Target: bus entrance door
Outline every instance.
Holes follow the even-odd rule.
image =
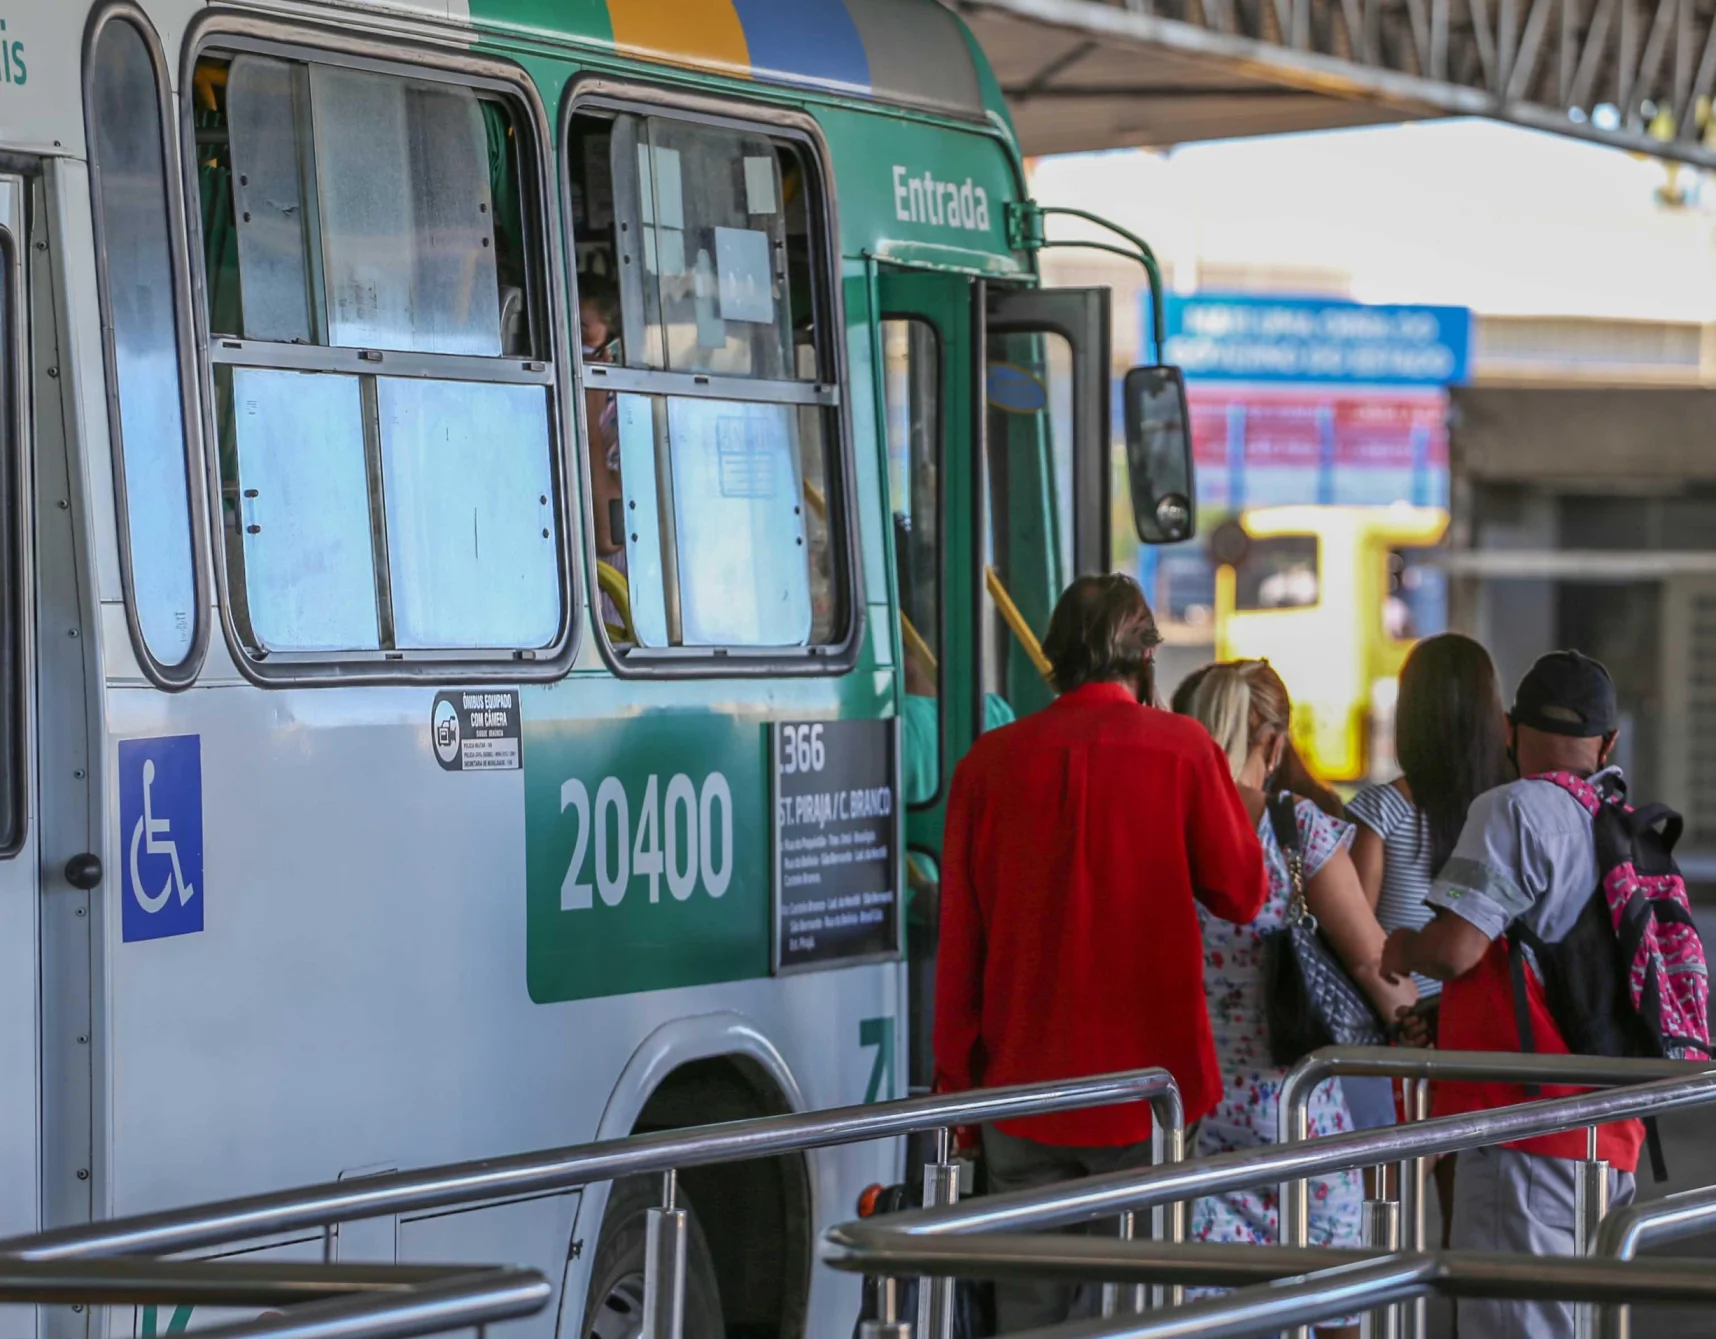
[[[67,550],[48,558],[32,549],[30,517],[44,506],[62,529],[69,542],[69,498],[62,451],[57,483],[34,477],[30,404],[58,419],[60,366],[51,320],[43,329],[37,313],[51,313],[54,293],[40,179],[0,174],[0,1238],[33,1232],[50,1224],[44,1213],[42,1023],[51,987],[41,975],[50,898],[64,880],[44,877],[35,741],[41,729],[36,718],[31,650],[37,605],[31,573],[53,562],[54,579],[73,583],[79,566]],[[36,1334],[35,1309],[0,1307],[0,1334]],[[77,621],[54,623],[74,657],[84,650]],[[83,1063],[88,1074],[88,956],[82,976],[85,1012]],[[67,776],[85,777],[86,759],[60,752]],[[26,215],[41,232],[26,237]],[[42,490],[39,499],[25,493],[33,481]],[[87,937],[88,900],[79,916]],[[80,691],[78,714],[87,710]]]
[[[903,675],[902,750],[908,855],[908,946],[912,969],[911,1084],[922,1088],[930,1083],[929,1010],[919,1005],[931,997],[942,822],[951,770],[981,732],[1045,705],[1052,698],[1039,645],[1055,600],[1073,574],[1103,570],[1108,549],[1107,458],[1108,291],[1010,288],[962,274],[883,268],[878,277],[884,419],[899,614],[898,643]]]

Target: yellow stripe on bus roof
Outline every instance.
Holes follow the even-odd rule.
[[[712,68],[748,79],[752,74],[749,48],[740,18],[730,0],[610,0],[606,0],[616,48],[626,54],[704,68]]]

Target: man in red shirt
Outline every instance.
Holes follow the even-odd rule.
[[[1044,711],[984,735],[954,772],[945,824],[934,1038],[938,1086],[947,1091],[1069,1078],[1151,1066],[1166,1066],[1179,1082],[1188,1122],[1212,1110],[1222,1090],[1203,988],[1203,945],[1195,903],[1240,924],[1258,915],[1267,892],[1260,845],[1219,747],[1199,723],[1142,705],[1154,696],[1153,652],[1160,638],[1141,589],[1129,577],[1081,577],[1063,594],[1043,643],[1060,697]],[[982,1129],[990,1187],[1011,1190],[1149,1163],[1151,1118],[1147,1105],[1128,1105],[1010,1121]],[[1070,1286],[1020,1283],[997,1287],[1002,1332],[1056,1324],[1067,1318],[1073,1299]]]

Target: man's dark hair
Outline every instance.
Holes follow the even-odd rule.
[[[1152,649],[1162,641],[1153,616],[1138,582],[1123,574],[1080,577],[1059,597],[1042,648],[1051,665],[1054,688],[1062,694],[1089,684],[1132,680],[1148,691],[1151,684],[1150,667]]]

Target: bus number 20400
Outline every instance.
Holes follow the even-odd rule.
[[[675,901],[689,900],[699,883],[711,898],[721,898],[729,886],[733,867],[733,803],[728,781],[720,771],[706,776],[700,791],[686,774],[674,774],[663,789],[656,774],[649,775],[641,800],[634,836],[630,803],[621,779],[608,775],[597,786],[593,805],[586,783],[574,777],[561,784],[561,814],[572,811],[578,828],[572,858],[561,886],[560,905],[565,912],[591,909],[594,893],[609,908],[622,903],[634,877],[647,879],[649,902],[659,902],[663,881]],[[585,867],[593,855],[593,881]]]

